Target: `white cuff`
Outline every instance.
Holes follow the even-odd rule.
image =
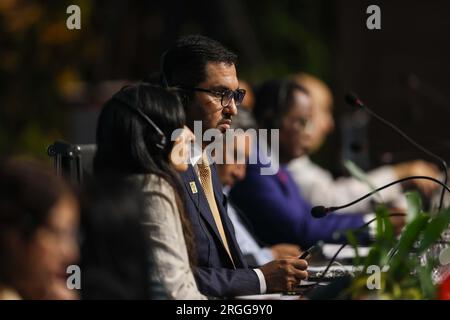
[[[375,238],[376,234],[376,228],[377,224],[376,220],[375,220],[368,225],[369,233],[369,237],[371,238]],[[367,223],[372,220],[376,218],[376,214],[374,214],[370,213],[372,214],[367,214],[363,216],[364,222]]]
[[[259,269],[253,269],[257,275],[259,279],[260,287],[260,294],[265,294],[267,290],[267,288],[265,278],[261,270]]]

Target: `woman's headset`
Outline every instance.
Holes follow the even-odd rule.
[[[132,96],[125,90],[131,86],[126,86],[121,89],[113,98],[123,103],[128,109],[137,114],[147,123],[155,130],[158,136],[158,140],[156,144],[157,147],[162,150],[166,147],[167,143],[167,139],[165,135],[161,129],[142,111],[140,97],[140,89],[142,85],[149,85],[147,84],[139,83],[137,85],[136,96],[133,101]]]

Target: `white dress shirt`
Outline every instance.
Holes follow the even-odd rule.
[[[229,217],[233,224],[235,231],[235,235],[238,243],[241,250],[244,255],[252,255],[255,259],[257,264],[260,266],[274,260],[274,257],[271,249],[267,247],[261,247],[256,241],[252,235],[242,221],[232,204],[229,201],[227,207],[227,212]],[[228,186],[223,188],[223,193],[228,196],[229,190]]]
[[[369,185],[353,177],[349,177],[334,179],[330,172],[327,171],[311,161],[309,157],[306,155],[289,162],[288,169],[292,176],[301,191],[303,197],[310,202],[312,206],[320,205],[327,206],[339,206],[350,202],[372,191]],[[367,179],[373,186],[377,187],[398,180],[392,167],[388,166],[383,166],[367,173]],[[406,208],[406,202],[402,194],[402,187],[398,184],[378,193],[384,203],[390,203],[399,208]],[[345,209],[345,213],[367,213],[372,211],[370,199],[367,199]]]

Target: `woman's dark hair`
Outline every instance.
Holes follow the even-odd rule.
[[[99,117],[96,136],[97,144],[97,150],[94,160],[94,174],[112,173],[126,175],[132,174],[151,173],[162,175],[167,171],[164,166],[168,164],[168,159],[174,143],[171,139],[172,131],[184,127],[185,119],[184,112],[176,95],[163,88],[147,84],[139,84],[125,87],[113,96],[104,106]],[[166,144],[162,151],[158,146],[161,140],[158,132],[137,112],[141,112],[152,120],[165,135]]]
[[[3,160],[0,164],[0,273],[0,282],[7,282],[7,273],[10,272],[7,265],[13,254],[7,246],[5,237],[9,236],[11,232],[15,233],[24,241],[30,241],[37,230],[48,223],[50,211],[64,195],[73,195],[71,188],[60,178],[55,175],[44,165],[34,161],[28,160],[9,159]]]
[[[90,181],[86,184],[81,194],[81,233],[82,237],[81,254],[81,268],[82,272],[81,297],[85,299],[146,299],[151,298],[151,290],[149,290],[149,276],[151,265],[151,261],[148,254],[149,244],[142,222],[144,218],[145,202],[144,194],[137,185],[126,179],[114,178],[110,176]]]
[[[291,109],[294,96],[294,92],[298,90],[308,95],[310,94],[306,89],[295,82],[291,80],[279,79],[266,81],[255,89],[255,105],[253,110],[254,116],[258,124],[258,127],[264,129],[275,129],[280,128],[282,118]]]
[[[184,208],[184,194],[178,173],[171,167],[169,159],[174,143],[170,138],[174,130],[183,128],[185,124],[185,116],[183,108],[176,95],[168,89],[142,83],[126,87],[121,90],[108,101],[102,110],[98,121],[97,134],[97,150],[94,159],[94,174],[99,175],[113,175],[154,174],[166,180],[174,189],[176,199],[179,210],[191,265],[194,266],[196,258],[194,237],[191,226]],[[161,139],[155,128],[132,108],[138,109],[155,124],[164,135],[166,142],[162,150],[158,145]]]

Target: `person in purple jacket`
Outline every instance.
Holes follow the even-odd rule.
[[[364,217],[360,215],[331,214],[324,218],[320,219],[313,218],[310,213],[311,205],[301,197],[301,192],[286,168],[287,162],[304,154],[302,139],[308,132],[309,120],[311,116],[311,99],[306,89],[289,80],[271,80],[261,85],[256,92],[256,99],[254,114],[260,129],[279,129],[279,147],[269,143],[270,158],[263,153],[262,143],[267,143],[259,139],[253,151],[257,153],[254,163],[248,163],[246,177],[231,190],[230,197],[239,208],[247,215],[253,226],[258,237],[269,244],[273,244],[282,242],[299,244],[304,250],[319,241],[330,242],[341,242],[345,239],[343,233],[349,229],[356,229],[364,224]],[[279,164],[278,172],[270,175],[264,174],[264,169],[277,168]],[[368,237],[367,231],[361,235],[361,240],[366,241]]]

